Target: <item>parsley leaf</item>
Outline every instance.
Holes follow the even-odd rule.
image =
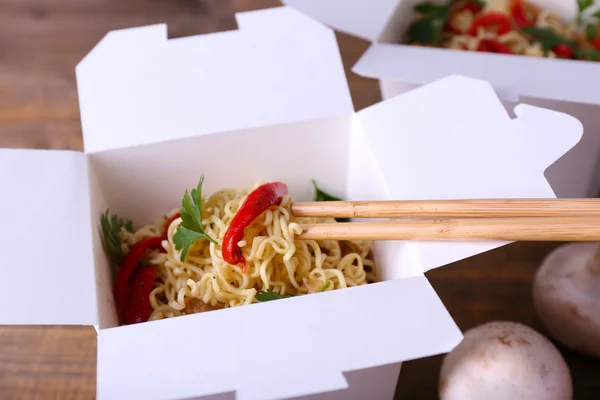
[[[591,17],[593,17],[597,19],[600,19],[600,10],[598,10],[592,14],[591,13]]]
[[[102,245],[110,261],[115,275],[125,256],[125,255],[121,248],[121,243],[119,233],[123,227],[129,232],[133,232],[133,225],[131,220],[124,220],[116,215],[111,215],[108,208],[105,213],[101,215],[100,226],[102,237]]]
[[[588,40],[593,40],[596,38],[597,34],[597,28],[595,25],[589,24],[586,27],[586,35]]]
[[[558,45],[563,44],[567,44],[571,46],[571,47],[575,47],[575,42],[559,35],[553,30],[549,28],[527,27],[523,28],[523,32],[530,35],[534,37],[535,41],[540,43],[546,52],[546,53],[551,50]]]
[[[174,236],[174,241],[176,245],[177,250],[183,249],[181,256],[181,261],[184,261],[187,255],[189,248],[199,239],[206,236],[204,234],[188,229],[184,227],[179,227]]]
[[[595,0],[577,0],[578,8],[578,12],[576,20],[577,24],[577,25],[581,25],[583,21],[583,15],[584,11],[594,5]]]
[[[594,0],[577,0],[578,8],[580,13],[584,11],[590,7],[594,4]]]
[[[585,49],[577,48],[574,52],[576,58],[585,60],[594,61],[600,61],[600,53],[598,50],[592,49]]]
[[[255,295],[255,299],[260,302],[283,299],[293,297],[297,296],[293,294],[288,294],[282,295],[269,289],[261,291]],[[328,281],[318,292],[323,292],[329,288],[330,282]]]
[[[202,186],[205,176],[201,176],[196,189],[192,189],[191,194],[186,191],[182,200],[182,206],[180,213],[182,221],[173,238],[176,250],[183,250],[181,254],[181,261],[184,261],[190,247],[200,238],[204,238],[215,244],[219,244],[215,240],[205,233],[202,223],[202,203],[204,199],[202,195]]]
[[[439,44],[442,30],[450,13],[450,6],[433,4],[433,3],[426,2],[417,5],[413,8],[415,12],[422,15],[420,19],[414,22],[409,28],[407,33],[409,43],[415,43],[437,45]]]
[[[551,29],[547,28],[528,27],[523,29],[524,32],[534,37],[536,41],[540,43],[546,52],[546,53],[551,50],[556,46],[562,44],[567,44],[572,48],[576,59],[595,61],[600,60],[600,52],[594,49],[588,49],[579,47],[577,42],[563,37],[559,35]]]
[[[312,183],[315,190],[313,201],[341,201],[341,199],[330,194],[320,189],[317,185],[315,180],[312,180]]]
[[[313,178],[312,182],[315,192],[313,197],[313,201],[342,201],[342,199],[334,196],[320,189],[317,185],[315,180]],[[348,222],[350,218],[336,218],[337,223],[338,222]]]
[[[280,294],[269,289],[268,290],[264,290],[260,292],[255,295],[255,299],[260,302],[275,300],[292,297],[296,295],[292,295],[294,294],[280,295]]]

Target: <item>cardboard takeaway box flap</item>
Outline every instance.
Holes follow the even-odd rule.
[[[272,9],[237,14],[238,30],[167,40],[167,25],[159,25],[110,32],[76,68],[85,150],[89,153],[114,148],[131,146],[224,131],[342,115],[353,112],[352,103],[336,41],[332,31],[291,8],[280,7]],[[297,32],[303,32],[301,40]]]
[[[202,319],[183,317],[100,331],[98,347],[98,399],[113,399],[123,393],[124,378],[130,399],[180,399],[234,392],[237,400],[276,399],[289,398],[345,389],[349,387],[343,373],[448,352],[460,342],[462,335],[425,277],[420,276],[329,292],[326,297],[319,294],[275,301],[202,314]],[[157,365],[172,365],[172,368],[161,368],[159,379],[148,379],[157,373]],[[182,354],[181,343],[197,343],[199,346],[188,346]],[[160,342],[160,351],[148,350]],[[344,334],[348,340],[335,340]],[[127,357],[123,357],[123,349],[127,349]]]
[[[392,35],[398,38],[387,37],[398,30],[391,25],[401,23],[405,26],[412,16],[412,6],[419,2],[411,0],[281,0],[286,4],[336,29],[374,42],[353,67],[353,72],[369,78],[394,80],[411,84],[424,84],[454,74],[482,79],[490,82],[504,100],[518,101],[520,96],[593,104],[600,104],[600,93],[594,85],[585,83],[597,81],[598,63],[577,61],[514,56],[420,47],[387,43],[401,40],[402,31]],[[576,1],[546,0],[534,0],[530,2],[556,13],[568,20],[573,20],[577,11]],[[445,0],[434,0],[437,4]],[[382,34],[386,40],[382,42]],[[367,18],[363,15],[373,15]]]
[[[511,119],[490,84],[476,79],[451,76],[390,99],[358,112],[361,124],[367,135],[387,187],[389,198],[400,199],[523,198],[546,198],[555,196],[544,174],[545,169],[572,148],[581,138],[583,129],[579,121],[566,114],[522,104],[515,109],[516,119]],[[400,249],[408,254],[416,252],[419,273],[498,247],[506,242],[475,242],[461,243],[419,242],[404,242]],[[553,135],[546,135],[551,131],[560,133]],[[446,101],[451,94],[452,102]]]
[[[67,151],[52,151],[0,149],[0,181],[4,189],[0,217],[0,266],[6,283],[0,294],[0,324],[77,324],[96,325],[96,298],[90,214],[86,156],[82,153]]]

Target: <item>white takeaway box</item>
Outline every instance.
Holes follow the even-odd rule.
[[[128,326],[117,326],[108,263],[100,245],[99,217],[107,208],[141,226],[180,204],[185,189],[193,187],[204,173],[206,194],[223,187],[246,188],[259,179],[286,181],[297,200],[311,199],[313,177],[327,190],[349,199],[427,199],[517,197],[554,198],[543,171],[581,139],[582,125],[570,115],[528,105],[518,105],[515,119],[508,115],[489,82],[454,75],[355,113],[333,31],[289,7],[236,14],[238,30],[169,40],[165,24],[110,32],[76,68],[85,152],[0,149],[0,182],[3,188],[0,212],[0,264],[5,284],[0,292],[0,324],[95,325],[98,331],[97,396],[100,400],[122,398],[152,400],[201,398],[253,400],[276,399],[392,399],[402,361],[449,352],[463,339],[461,333],[424,275],[426,271],[507,243],[461,243],[377,242],[374,249],[381,283]],[[447,102],[447,93],[456,93],[452,102]]]
[[[600,62],[552,59],[412,46],[400,44],[414,16],[413,7],[424,1],[445,5],[449,0],[281,0],[285,3],[337,30],[373,42],[353,67],[353,72],[364,77],[379,79],[382,97],[386,99],[447,76],[455,74],[484,80],[490,82],[511,116],[515,106],[524,103],[567,113],[579,119],[585,128],[583,138],[574,149],[547,169],[546,176],[558,197],[595,197],[600,189],[600,78]],[[527,0],[572,21],[577,13],[577,0]],[[546,131],[548,136],[559,133],[555,126]],[[446,97],[450,102],[455,94],[447,92]],[[482,134],[486,133],[486,126],[482,126]],[[600,8],[600,3],[591,8]]]

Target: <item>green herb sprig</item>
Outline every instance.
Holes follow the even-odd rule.
[[[292,294],[288,294],[282,295],[269,289],[258,292],[255,296],[255,299],[260,302],[282,299],[296,296]]]
[[[442,5],[427,2],[415,5],[414,11],[422,16],[410,26],[407,33],[409,43],[419,43],[425,45],[431,45],[436,46],[440,44],[442,30],[445,25],[450,13],[451,9],[450,5]]]
[[[315,192],[314,191],[313,201],[342,201],[342,199],[334,196],[324,191],[318,187],[316,182],[313,178],[312,182]],[[348,222],[350,218],[336,218],[337,223],[338,222]]]
[[[202,192],[202,187],[205,176],[201,176],[196,189],[191,189],[191,195],[186,191],[182,200],[182,207],[180,213],[182,221],[177,230],[173,238],[176,250],[182,250],[181,255],[181,261],[184,261],[191,246],[198,240],[203,238],[215,244],[219,244],[205,232],[202,223],[202,206],[204,199]]]
[[[595,1],[596,0],[577,0],[578,9],[578,13],[576,19],[576,20],[577,25],[582,25],[582,24],[584,20],[584,15],[585,11],[594,5]],[[595,15],[597,14],[600,15],[600,11],[599,11],[594,14]]]
[[[255,299],[260,302],[262,302],[282,299],[287,298],[294,297],[297,295],[291,294],[286,294],[282,295],[269,289],[268,290],[264,290],[260,292],[255,295]],[[330,283],[328,280],[323,287],[318,292],[323,292],[328,289],[330,285]]]
[[[108,208],[105,213],[102,214],[100,219],[101,225],[100,227],[103,247],[105,252],[110,260],[113,274],[116,275],[118,269],[124,259],[125,255],[121,247],[121,242],[119,234],[123,228],[132,233],[133,231],[133,224],[131,220],[125,220],[115,214],[111,215]]]
[[[590,41],[595,39],[597,35],[597,29],[596,25],[590,24],[589,23],[586,27],[586,36],[589,41],[590,39]]]
[[[574,51],[576,58],[585,60],[596,61],[600,61],[600,52],[594,49],[586,48],[588,49],[580,48],[576,48]]]
[[[523,29],[523,32],[533,37],[535,42],[539,42],[542,46],[546,54],[558,45],[565,44],[571,47],[575,56],[579,59],[592,60],[592,61],[600,59],[600,52],[594,49],[588,49],[580,47],[576,41],[563,37],[550,28],[528,27]]]
[[[553,30],[549,28],[527,27],[523,28],[523,32],[533,37],[535,41],[540,43],[546,52],[551,50],[558,45],[563,44],[567,44],[570,46],[576,45],[575,41],[566,38],[560,35]]]

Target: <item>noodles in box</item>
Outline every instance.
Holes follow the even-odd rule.
[[[287,185],[281,182],[257,183],[253,190],[220,189],[206,199],[202,192],[203,176],[195,189],[184,194],[181,210],[173,209],[156,223],[134,230],[132,222],[106,212],[101,218],[104,247],[114,267],[116,304],[121,320],[125,325],[231,307],[366,284],[376,280],[370,241],[298,240],[294,237],[301,232],[301,223],[335,222],[326,218],[297,218],[291,215],[292,198],[288,194]],[[340,200],[318,188],[313,180],[316,200]]]

